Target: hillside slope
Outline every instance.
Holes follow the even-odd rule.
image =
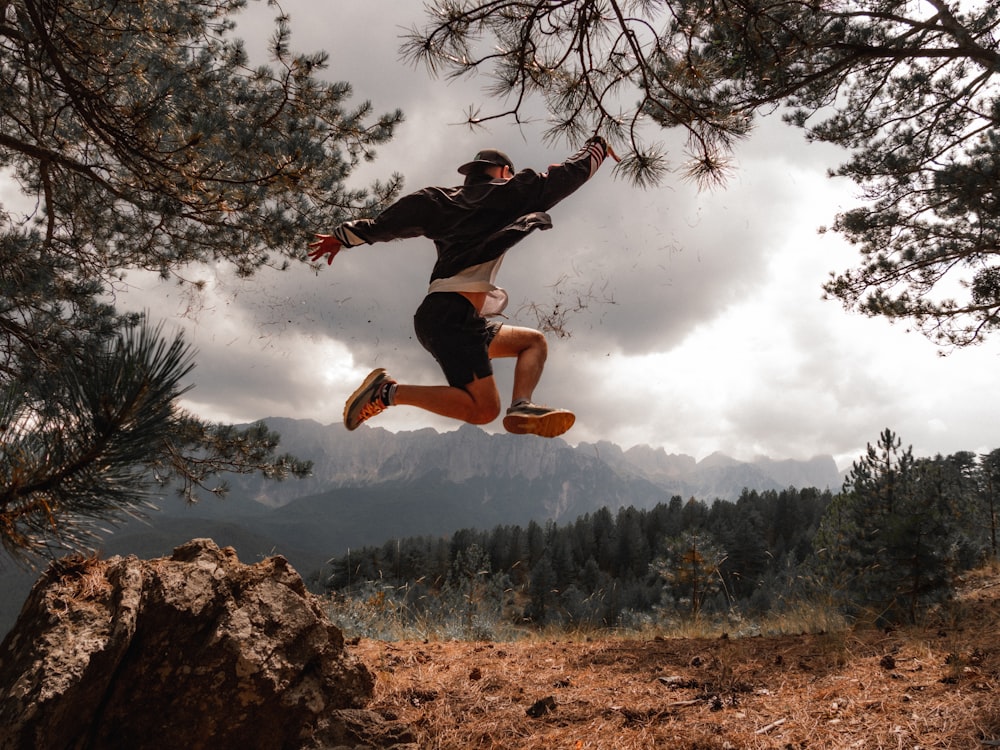
[[[960,597],[922,626],[892,631],[860,629],[839,633],[745,638],[533,640],[513,643],[358,641],[352,648],[378,677],[372,708],[392,713],[417,728],[420,748],[447,750],[494,747],[510,750],[572,749],[636,750],[660,747],[674,750],[908,748],[979,748],[1000,746],[1000,706],[995,698],[1000,679],[1000,577],[982,572],[969,578]]]

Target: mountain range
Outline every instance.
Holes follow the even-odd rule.
[[[832,456],[818,456],[806,461],[759,458],[743,462],[717,452],[699,461],[689,455],[665,453],[664,449],[641,445],[624,450],[611,442],[581,443],[574,447],[562,440],[489,433],[469,424],[442,434],[432,429],[395,433],[365,425],[350,434],[339,424],[323,425],[313,421],[272,418],[265,420],[269,427],[281,435],[281,449],[315,462],[312,477],[287,484],[237,478],[229,483],[265,506],[278,507],[302,496],[347,487],[365,487],[388,482],[419,482],[430,477],[458,484],[478,478],[537,480],[551,475],[596,472],[605,473],[624,484],[640,480],[654,486],[657,495],[692,497],[710,502],[716,499],[736,500],[744,489],[781,490],[791,486],[838,490],[842,480]],[[550,498],[543,499],[548,518],[559,520],[564,511]],[[619,507],[612,499],[610,507]]]
[[[103,540],[103,554],[134,554],[146,558],[167,555],[176,546],[196,537],[211,537],[222,546],[233,546],[247,563],[276,553],[284,555],[312,584],[320,584],[324,562],[353,548],[382,543],[402,536],[445,535],[462,528],[490,529],[498,525],[568,521],[606,506],[614,512],[625,506],[650,508],[675,496],[706,501],[737,499],[744,489],[761,491],[811,487],[836,491],[843,480],[832,457],[823,455],[807,461],[758,459],[746,463],[716,452],[702,460],[645,446],[624,449],[608,442],[569,444],[563,440],[489,433],[469,424],[444,434],[431,429],[396,433],[365,425],[350,434],[340,424],[324,425],[314,421],[271,418],[263,421],[281,436],[281,450],[314,462],[311,477],[277,483],[254,476],[228,475],[229,495],[188,505],[169,495],[156,502],[160,510],[143,521],[126,522]],[[36,574],[5,566],[0,575],[0,634],[11,626]]]

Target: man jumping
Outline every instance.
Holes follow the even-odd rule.
[[[576,416],[568,410],[536,405],[530,400],[542,374],[548,346],[541,331],[486,320],[501,313],[508,302],[506,292],[494,283],[505,252],[534,230],[551,228],[552,222],[546,211],[582,186],[612,152],[603,138],[594,135],[574,156],[540,174],[528,168],[515,173],[511,159],[501,151],[486,148],[457,170],[466,177],[462,186],[448,188],[428,187],[399,199],[375,218],[347,221],[310,243],[309,258],[316,262],[325,256],[329,266],[341,248],[420,236],[431,239],[438,250],[428,293],[414,315],[414,328],[419,341],[437,360],[449,385],[422,386],[398,383],[383,368],[373,370],[345,404],[344,421],[348,431],[393,405],[408,405],[474,424],[488,424],[499,415],[502,404],[490,360],[503,357],[516,357],[511,405],[502,421],[507,432],[554,437],[565,433],[573,424]]]

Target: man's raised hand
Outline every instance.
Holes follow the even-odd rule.
[[[310,249],[308,256],[312,261],[318,261],[327,255],[327,264],[331,265],[333,260],[343,247],[340,241],[332,235],[320,234],[315,234],[316,240],[308,245]]]

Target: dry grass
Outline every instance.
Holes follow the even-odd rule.
[[[56,561],[46,573],[59,584],[48,589],[45,595],[48,610],[58,617],[63,618],[76,610],[94,611],[100,608],[103,601],[114,592],[114,587],[107,578],[107,564],[96,555],[87,556],[74,553]]]
[[[570,638],[523,640],[514,643],[358,640],[350,649],[377,675],[372,707],[414,726],[421,750],[491,748],[531,750],[545,748],[626,750],[660,748],[673,750],[834,749],[890,750],[944,748],[963,750],[1000,746],[1000,630],[1000,579],[995,573],[970,579],[960,598],[920,627],[890,631],[857,629],[824,634],[744,638]]]

